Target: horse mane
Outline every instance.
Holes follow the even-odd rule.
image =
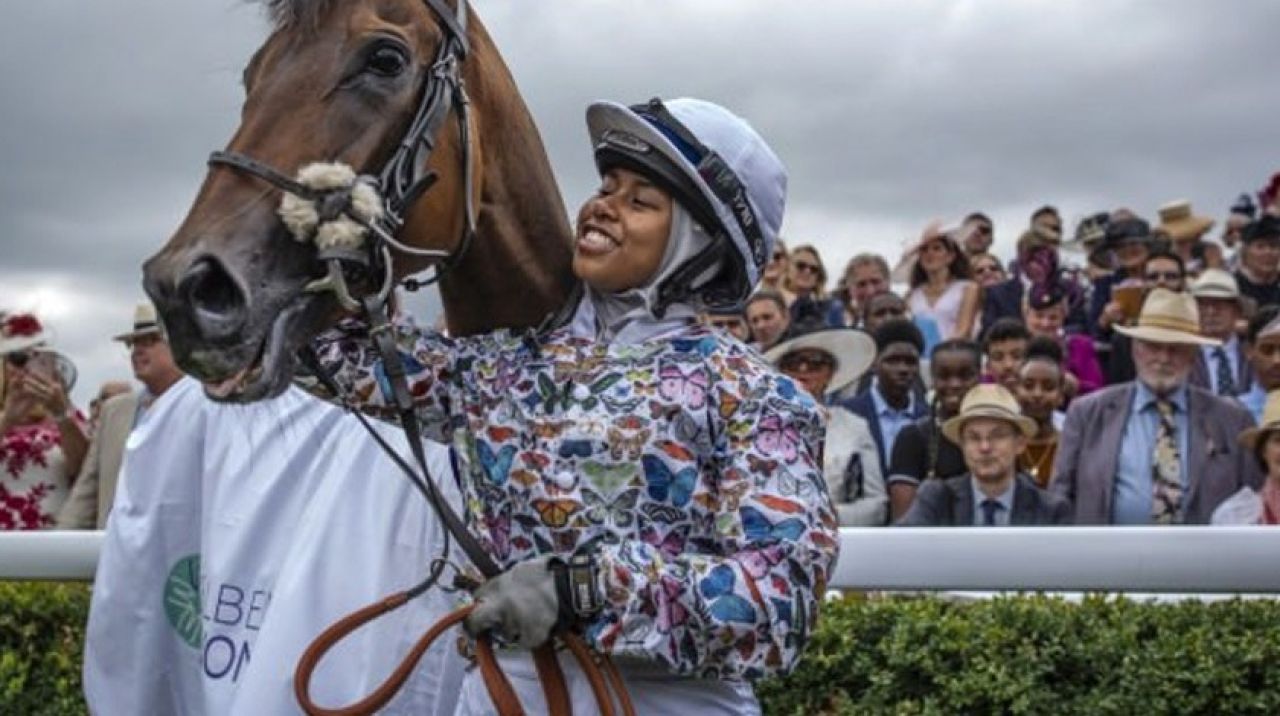
[[[274,26],[277,30],[295,27],[317,27],[320,20],[332,4],[332,0],[261,0]]]

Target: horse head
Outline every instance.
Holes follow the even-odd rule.
[[[245,100],[240,124],[223,153],[216,153],[191,210],[167,244],[144,264],[144,286],[159,310],[177,361],[184,371],[204,382],[215,398],[245,402],[280,393],[290,382],[295,351],[345,312],[333,294],[308,289],[327,272],[315,246],[298,240],[279,217],[283,184],[303,166],[317,162],[340,162],[365,175],[378,176],[418,120],[424,99],[451,69],[469,97],[459,95],[423,145],[409,147],[415,177],[430,177],[429,190],[409,197],[394,227],[400,242],[455,258],[440,285],[450,329],[456,334],[534,325],[564,300],[570,283],[571,250],[566,216],[538,133],[503,61],[482,25],[443,0],[268,0],[275,28],[244,69]],[[423,270],[429,262],[418,252],[393,251],[388,255],[395,279]],[[377,291],[381,277],[379,268],[346,275],[358,292]],[[459,256],[469,224],[475,227],[473,246]],[[451,37],[460,50],[449,58]]]

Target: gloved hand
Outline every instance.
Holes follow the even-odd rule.
[[[595,593],[595,563],[585,558],[577,558],[571,566],[555,556],[543,556],[515,565],[506,572],[484,583],[475,592],[476,607],[464,622],[464,627],[472,637],[489,632],[531,651],[545,643],[557,625],[573,623],[591,616],[600,607],[600,599]]]

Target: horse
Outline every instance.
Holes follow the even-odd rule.
[[[336,160],[368,176],[390,161],[399,161],[404,204],[391,230],[400,229],[383,267],[373,266],[365,274],[389,273],[387,284],[427,269],[431,255],[448,256],[439,281],[448,328],[453,335],[535,326],[567,300],[572,286],[569,222],[540,135],[507,67],[482,23],[473,19],[460,29],[453,18],[466,16],[465,0],[264,0],[274,28],[243,71],[245,98],[240,125],[223,152],[216,152],[189,213],[163,248],[144,263],[144,287],[158,309],[178,366],[201,381],[214,399],[246,403],[281,393],[291,381],[297,350],[347,312],[336,294],[313,290],[326,271],[314,248],[294,240],[276,208],[291,175],[307,162]],[[420,132],[424,95],[453,72],[452,87],[445,87],[445,112]],[[346,280],[367,286],[377,277],[363,276],[346,262]]]

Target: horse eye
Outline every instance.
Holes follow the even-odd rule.
[[[389,45],[382,45],[370,53],[366,61],[366,69],[374,74],[384,77],[396,77],[404,71],[408,63],[408,59],[403,49]]]

